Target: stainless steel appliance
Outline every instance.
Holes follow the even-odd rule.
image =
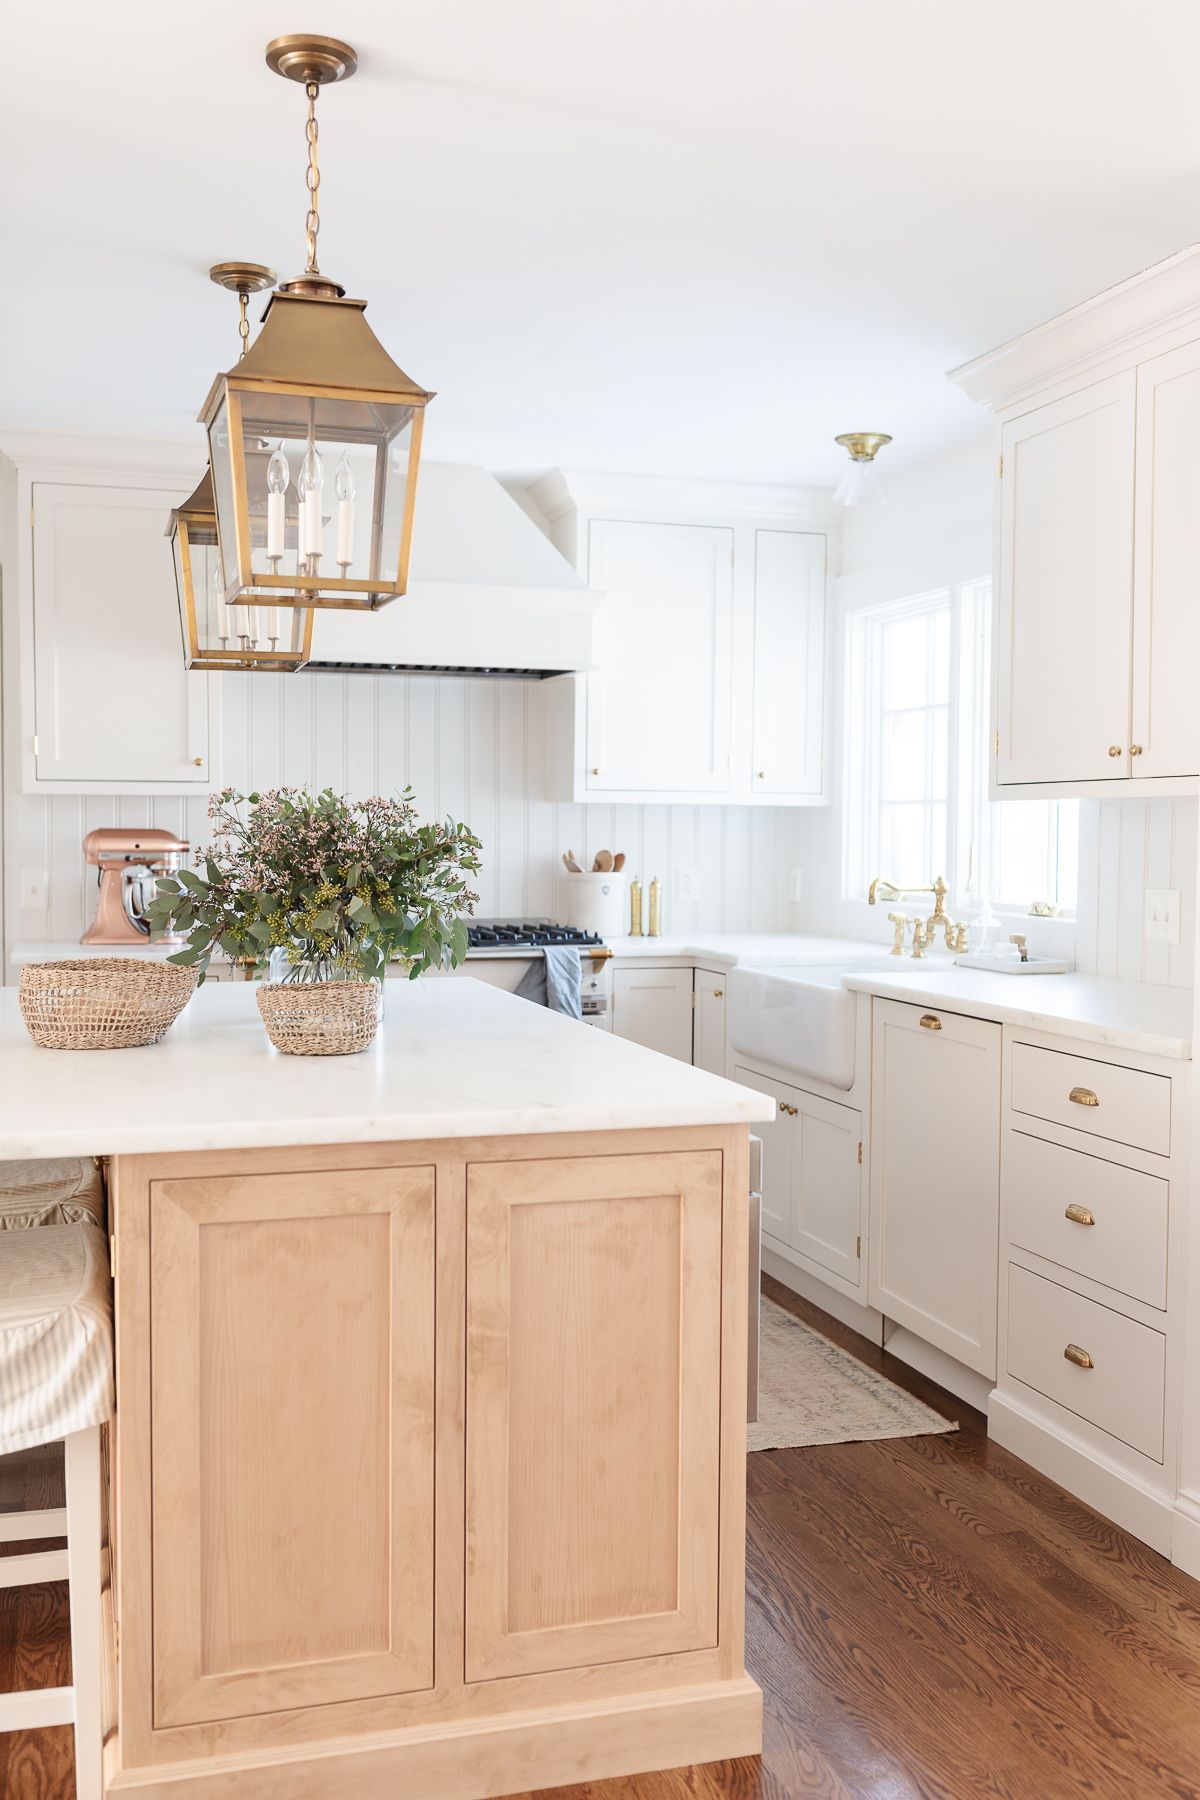
[[[612,1029],[611,1002],[612,997],[611,952],[597,934],[543,920],[535,922],[476,921],[469,926],[467,959],[458,972],[515,992],[534,957],[540,954],[542,946],[554,943],[577,947],[581,961],[581,999],[584,1023],[603,1029]]]
[[[82,845],[88,865],[98,868],[98,893],[96,915],[80,941],[86,944],[116,945],[147,942],[150,929],[146,911],[155,894],[157,877],[184,867],[190,848],[188,842],[165,830],[154,828],[99,828],[87,833]],[[169,934],[159,941],[170,945],[185,942],[181,934]]]

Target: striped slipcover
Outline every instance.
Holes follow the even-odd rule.
[[[108,1420],[113,1412],[113,1324],[107,1237],[94,1224],[82,1223],[0,1233],[0,1454],[52,1441]]]
[[[0,1161],[0,1230],[88,1221],[102,1227],[104,1223],[104,1194],[101,1173],[91,1158],[56,1158],[38,1160]]]

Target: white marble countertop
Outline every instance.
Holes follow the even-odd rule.
[[[370,1051],[345,1057],[309,1058],[281,1055],[268,1044],[250,983],[205,983],[163,1041],[145,1049],[96,1052],[50,1051],[35,1046],[23,1026],[16,988],[0,990],[0,1159],[622,1129],[755,1122],[774,1117],[774,1103],[761,1094],[558,1015],[486,984],[465,979],[388,984],[385,1019]]]
[[[654,937],[607,937],[605,941],[617,960],[680,961],[726,969],[742,964],[790,966],[848,963],[860,957],[868,964],[890,955],[890,929],[885,941],[874,942],[800,933],[679,933]]]
[[[1191,1059],[1193,990],[1076,974],[1016,976],[959,967],[953,964],[916,966],[910,961],[896,968],[844,975],[844,985],[851,990],[956,1011],[1083,1040],[1179,1060]]]

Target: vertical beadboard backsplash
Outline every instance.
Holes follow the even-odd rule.
[[[1085,801],[1081,809],[1078,919],[1076,961],[1081,972],[1183,987],[1194,986],[1195,926],[1197,891],[1197,800]],[[1181,890],[1180,942],[1176,947],[1144,941],[1145,888]]]
[[[673,805],[619,806],[562,804],[546,800],[543,736],[532,697],[536,684],[511,681],[321,673],[296,677],[222,676],[222,782],[244,790],[281,784],[326,786],[354,794],[388,793],[411,783],[423,814],[465,819],[484,841],[479,916],[555,916],[562,851],[571,847],[587,868],[599,848],[626,851],[628,874],[663,879],[665,930],[773,930],[791,924],[785,897],[794,839],[790,809]],[[94,908],[95,872],[83,870],[81,839],[92,827],[117,824],[161,825],[202,846],[209,836],[205,804],[200,800],[10,795],[16,828],[11,839],[18,867],[48,870],[45,908],[20,910],[10,923],[9,942],[77,939]],[[673,900],[673,869],[686,866],[698,871],[697,899],[682,904]]]

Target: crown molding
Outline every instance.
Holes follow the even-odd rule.
[[[974,401],[999,413],[1061,382],[1077,381],[1104,365],[1129,365],[1141,359],[1137,353],[1158,339],[1192,325],[1200,336],[1200,245],[1193,245],[1010,341],[950,371],[947,377]]]
[[[123,439],[0,427],[0,452],[20,468],[61,466],[101,473],[140,475],[148,473],[191,480],[192,487],[203,473],[207,460],[207,446],[203,432],[193,431],[188,440]]]
[[[825,530],[834,518],[830,490],[781,484],[756,484],[705,479],[657,477],[555,469],[527,488],[535,504],[549,524],[571,511],[597,512],[611,509],[623,515],[636,514],[659,518],[790,519]]]

